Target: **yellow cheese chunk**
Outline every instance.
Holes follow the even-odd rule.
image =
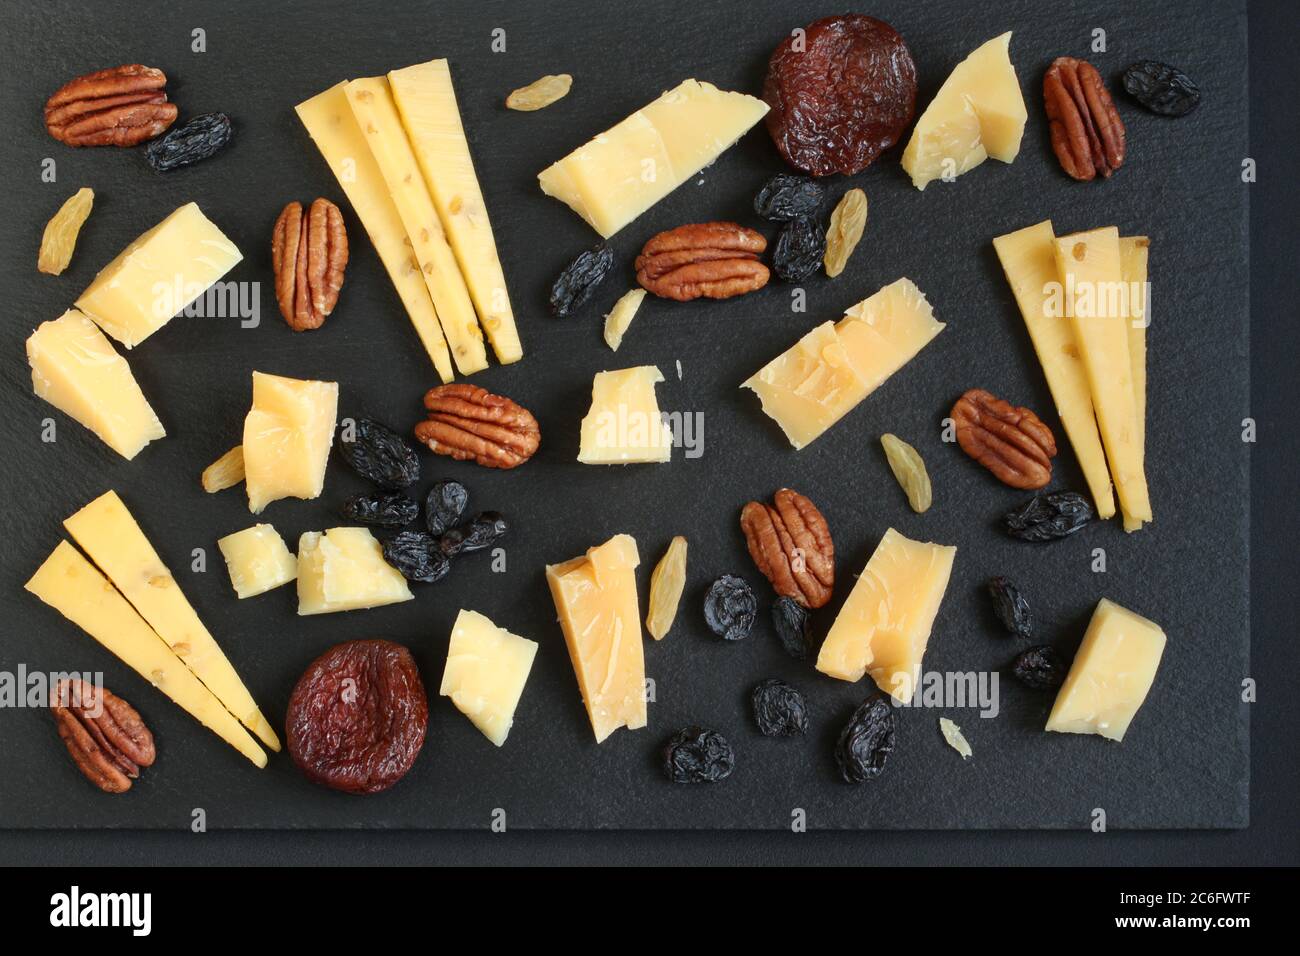
[[[634,571],[640,561],[635,540],[625,533],[589,550],[585,556],[546,568],[546,575],[597,743],[601,742],[620,726],[635,729],[646,726],[647,720],[643,647]]]
[[[932,308],[921,291],[910,279],[901,278],[851,308],[838,323],[824,322],[742,384],[759,395],[763,411],[778,423],[795,449],[804,448],[843,417],[914,356],[945,327],[934,319]]]
[[[505,743],[521,696],[538,648],[538,643],[515,635],[497,626],[482,614],[461,609],[454,624],[439,695],[451,697],[453,703],[498,748]]]
[[[389,276],[408,316],[443,383],[451,382],[454,375],[448,348],[427,286],[412,251],[401,217],[348,103],[344,89],[345,81],[296,106],[297,113],[352,205]]]
[[[818,671],[842,680],[857,681],[868,672],[879,688],[903,703],[909,703],[920,679],[922,660],[952,569],[957,548],[914,541],[890,528],[885,534],[835,620],[821,648],[816,665]]]
[[[1052,225],[1049,220],[993,239],[993,244],[1026,326],[1049,387],[1059,417],[1074,450],[1100,517],[1104,519],[1114,516],[1115,504],[1110,477],[1097,424],[1087,374],[1071,321],[1057,308],[1052,308],[1050,291],[1059,286],[1055,255],[1055,240]]]
[[[253,405],[245,420],[242,445],[245,469],[245,482],[251,513],[259,513],[271,502],[287,497],[310,499],[320,496],[337,416],[338,384],[331,382],[293,379],[254,371],[253,376]]]
[[[269,524],[259,524],[244,530],[228,535],[218,540],[218,546],[226,562],[232,585],[239,599],[256,596],[297,579],[297,561],[273,526]]]
[[[606,318],[603,329],[603,340],[612,351],[617,351],[625,334],[630,326],[647,293],[645,289],[632,289],[619,298]]]
[[[402,122],[455,255],[481,324],[500,362],[504,364],[518,361],[523,353],[489,217],[464,131],[447,60],[439,59],[388,73],[388,79]]]
[[[1149,239],[1145,237],[1120,237],[1121,279],[1128,290],[1125,316],[1127,327],[1137,426],[1137,442],[1139,455],[1145,469],[1146,369],[1146,332],[1150,319],[1148,308],[1149,288],[1147,284]],[[1124,530],[1130,532],[1141,528],[1143,521],[1126,514],[1124,518]]]
[[[297,588],[299,616],[370,608],[412,600],[413,596],[404,577],[384,560],[381,545],[367,528],[339,527],[322,532],[307,532],[300,536],[297,559],[298,567]]]
[[[622,370],[600,372],[594,377],[590,410],[582,422],[578,462],[590,464],[617,464],[670,461],[673,441],[672,430],[664,423],[655,394],[655,385],[664,380],[656,366],[640,366]]]
[[[404,226],[417,263],[430,294],[457,369],[465,375],[487,367],[486,350],[470,296],[410,144],[405,133],[386,78],[381,76],[350,81],[345,87],[346,97],[371,153],[379,167]]]
[[[767,103],[746,94],[723,91],[706,82],[688,79],[540,173],[538,178],[543,192],[566,203],[607,239],[720,156],[768,112]]]
[[[78,308],[129,349],[141,343],[197,299],[243,258],[237,247],[192,202],[178,208],[164,220],[135,240],[99,273],[76,302]]]
[[[1145,700],[1155,678],[1166,643],[1166,635],[1157,624],[1105,598],[1098,604],[1066,679],[1059,691],[1045,727],[1047,731],[1094,734],[1118,741],[1122,740],[1134,716]]]
[[[88,428],[115,451],[127,459],[133,459],[149,442],[166,436],[165,431],[134,378],[125,359],[116,353],[109,341],[92,321],[74,308],[58,319],[45,322],[27,339],[26,346],[34,393]]]
[[[63,540],[24,587],[66,617],[256,765],[264,768],[267,755],[240,723],[104,577],[72,546]]]

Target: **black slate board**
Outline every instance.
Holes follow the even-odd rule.
[[[92,669],[139,707],[160,741],[160,760],[125,798],[106,798],[79,781],[42,710],[0,708],[0,827],[188,827],[200,807],[210,828],[485,828],[502,809],[511,828],[786,828],[799,808],[812,828],[1085,828],[1102,807],[1109,827],[1239,827],[1248,823],[1248,734],[1239,686],[1247,665],[1247,458],[1239,436],[1248,387],[1246,192],[1239,179],[1246,138],[1245,15],[1241,4],[1198,3],[1195,15],[1103,0],[1080,12],[1068,4],[877,4],[869,11],[899,28],[918,63],[923,104],[970,48],[1007,29],[1031,116],[1020,157],[916,194],[891,154],[854,180],[872,200],[867,238],[842,277],[807,282],[807,313],[792,313],[786,286],[718,305],[647,302],[616,357],[600,342],[600,316],[632,281],[630,260],[648,235],[682,222],[726,217],[754,225],[750,197],[781,164],[761,128],[613,240],[623,266],[581,317],[555,322],[544,313],[546,291],[557,270],[595,237],[569,210],[536,190],[535,172],[686,76],[757,92],[768,52],[788,30],[836,10],[805,3],[691,5],[505,4],[226,4],[221,9],[150,4],[105,9],[55,1],[11,15],[0,40],[10,76],[0,166],[11,177],[0,276],[8,308],[0,428],[9,531],[0,588],[9,625],[0,641],[0,670]],[[473,560],[407,605],[299,620],[291,590],[234,601],[214,539],[253,523],[238,492],[205,496],[197,472],[238,439],[252,369],[341,381],[341,415],[367,414],[406,428],[434,377],[350,208],[292,112],[293,104],[347,76],[370,75],[435,56],[449,57],[528,353],[523,363],[478,374],[473,381],[517,398],[538,414],[546,441],[527,468],[505,474],[429,459],[425,482],[446,475],[466,481],[477,504],[516,517],[504,576]],[[1003,681],[998,718],[981,720],[975,710],[903,710],[898,753],[881,780],[855,789],[838,782],[829,752],[840,723],[871,687],[833,682],[786,658],[766,626],[737,646],[716,641],[699,618],[703,590],[716,574],[735,571],[766,588],[747,558],[735,518],[741,505],[787,484],[808,493],[828,515],[839,551],[837,597],[818,618],[825,629],[886,527],[960,548],[926,661],[927,671],[996,671],[1014,651],[989,620],[979,585],[993,573],[1013,575],[1035,602],[1042,638],[1071,654],[1098,598],[1106,595],[1160,622],[1171,637],[1154,690],[1123,744],[1040,732],[1051,699]],[[386,795],[355,799],[311,786],[282,754],[260,773],[20,586],[61,536],[60,520],[111,486],[124,497],[273,722],[281,721],[290,688],[309,660],[338,641],[379,635],[409,644],[436,693],[452,619],[463,604],[542,644],[508,744],[497,751],[446,701],[434,696],[427,745],[410,776]],[[1151,236],[1155,321],[1150,334],[1149,472],[1158,523],[1132,537],[1111,521],[1047,549],[1003,539],[995,518],[1019,498],[939,439],[939,422],[960,391],[976,384],[1052,415],[1049,395],[990,244],[991,237],[1050,216],[1060,232],[1107,224]],[[229,279],[261,283],[261,326],[247,329],[228,319],[177,319],[128,357],[170,434],[128,464],[61,415],[57,444],[39,441],[48,408],[32,398],[21,342],[37,323],[60,313],[125,243],[185,201],[195,200],[246,254]],[[648,728],[593,745],[541,570],[623,530],[640,542],[642,584],[673,533],[691,538],[691,580],[675,632],[645,650],[656,693]],[[917,281],[948,329],[829,435],[797,455],[738,383],[804,332],[903,274]],[[201,166],[158,177],[137,151],[68,150],[45,136],[38,107],[53,88],[80,72],[128,60],[162,66],[185,116],[220,108],[235,115],[238,137],[227,155]],[[663,369],[662,407],[705,415],[704,457],[664,465],[598,470],[573,461],[594,371],[647,363]],[[284,202],[320,195],[342,202],[355,249],[339,310],[322,331],[294,337],[276,314],[267,248],[271,223]],[[1060,174],[1048,146],[1038,87],[1049,60],[1065,53],[1091,58],[1116,89],[1130,138],[1129,162],[1109,183],[1075,184]],[[739,753],[736,774],[717,788],[673,788],[654,769],[660,742],[687,721],[723,729]],[[1118,94],[1117,73],[1132,59],[1151,56],[1185,66],[1207,94],[1196,114],[1174,122],[1146,115]],[[765,740],[748,723],[747,690],[765,676],[784,676],[809,694],[815,721],[806,741]],[[98,195],[71,269],[59,279],[36,275],[32,264],[43,222],[83,183]],[[909,512],[877,448],[881,431],[896,431],[922,450],[936,484],[936,504],[924,517]],[[264,514],[286,537],[338,523],[331,509],[362,483],[333,460],[323,498],[276,503]],[[547,72],[573,72],[574,92],[544,112],[521,116],[500,107],[504,93]],[[963,764],[937,733],[941,713],[963,725],[976,756]],[[1058,487],[1082,484],[1070,451],[1057,458]],[[188,571],[192,548],[207,549],[207,573]],[[57,161],[57,184],[40,182],[44,158]],[[1107,53],[1089,52],[1095,28],[1105,29]],[[1106,549],[1107,573],[1091,572],[1094,548]],[[206,31],[206,53],[191,52],[193,29]],[[506,52],[492,53],[493,29],[505,30]]]

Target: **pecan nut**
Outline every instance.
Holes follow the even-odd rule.
[[[747,293],[763,287],[769,279],[769,271],[759,258],[766,248],[766,239],[758,232],[730,222],[710,222],[684,225],[655,235],[645,245],[634,263],[639,284],[655,295],[679,301],[686,301],[702,297],[723,299]]]
[[[1053,149],[1065,172],[1076,180],[1091,181],[1098,173],[1106,179],[1125,162],[1126,135],[1123,123],[1100,74],[1090,63],[1070,57],[1061,57],[1056,59],[1045,74],[1043,91]]]
[[[834,547],[827,523],[822,514],[808,498],[788,488],[781,488],[774,496],[773,505],[751,500],[742,510],[740,522],[750,555],[761,572],[768,578],[778,595],[791,598],[803,606],[814,609],[825,605],[831,598],[834,580]]]
[[[981,389],[971,389],[964,393],[953,406],[951,413],[960,447],[1004,483],[1017,489],[1036,489],[1048,485],[1052,473],[1051,460],[1058,451],[1051,430],[1028,408],[1014,406]]]
[[[57,684],[51,707],[59,736],[64,742],[73,761],[85,777],[108,794],[125,792],[143,768],[152,765],[156,756],[154,740],[139,714],[132,706],[106,689],[75,679],[64,679]]]
[[[318,197],[304,217],[302,204],[296,201],[285,206],[275,223],[272,240],[272,261],[275,278],[276,297],[282,314],[294,332],[319,328],[337,303],[349,257],[349,246],[343,218],[337,206],[328,200]]]
[[[472,460],[481,466],[505,469],[513,468],[527,461],[540,445],[540,429],[534,416],[524,408],[508,398],[491,393],[475,385],[457,383],[431,388],[423,398],[429,417],[415,426],[415,437],[436,454],[448,455],[457,460]]]
[[[47,130],[52,137],[70,146],[133,146],[157,136],[171,126],[178,114],[176,105],[168,102],[165,90],[166,76],[160,69],[136,64],[105,69],[75,78],[55,92],[45,103],[44,116]]]

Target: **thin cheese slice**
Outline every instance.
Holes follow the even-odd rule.
[[[446,663],[439,694],[450,698],[455,706],[498,748],[505,743],[538,648],[538,643],[515,635],[499,627],[481,613],[461,609],[453,626]]]
[[[1120,237],[1121,277],[1128,291],[1126,317],[1137,426],[1138,453],[1145,469],[1146,397],[1146,333],[1150,320],[1147,282],[1149,239],[1144,237]],[[1141,520],[1125,514],[1124,529],[1129,532],[1142,528]]]
[[[266,753],[206,685],[202,683],[111,584],[73,546],[62,540],[24,587],[66,617],[260,768],[266,765]]]
[[[670,461],[673,440],[672,431],[664,422],[655,396],[655,385],[665,380],[656,366],[640,366],[627,369],[597,373],[594,377],[590,410],[581,423],[578,461],[587,464],[620,464]]]

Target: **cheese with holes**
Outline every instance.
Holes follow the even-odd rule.
[[[467,142],[447,60],[438,59],[388,73],[388,79],[401,119],[463,276],[482,327],[500,363],[518,362],[523,353],[490,220]]]
[[[741,93],[723,91],[706,82],[688,79],[543,171],[538,178],[543,192],[565,203],[607,239],[720,156],[767,113],[769,107],[760,99]]]
[[[26,342],[27,359],[31,368],[34,393],[90,430],[119,454],[130,461],[150,442],[163,437],[166,433],[156,414],[145,398],[125,359],[117,353],[96,324],[73,308],[58,319],[42,323]]]
[[[1107,599],[1102,599],[1097,606],[1065,681],[1059,691],[1045,727],[1047,731],[1094,734],[1118,741],[1122,740],[1135,715],[1145,700],[1154,681],[1166,643],[1166,635],[1157,624]]]
[[[178,208],[163,221],[136,239],[100,272],[75,303],[78,308],[129,349],[142,342],[200,297],[243,258],[237,247],[192,202]]]
[[[322,532],[307,532],[300,537],[297,557],[298,575],[297,579],[298,615],[310,615],[369,608],[412,600],[413,596],[404,577],[384,560],[382,547],[367,528],[338,527]]]
[[[890,527],[885,534],[835,620],[823,644],[816,663],[817,670],[841,680],[856,681],[868,672],[879,688],[902,703],[909,703],[920,679],[923,656],[951,574],[956,547],[912,541]]]
[[[271,524],[259,524],[221,538],[216,542],[226,562],[232,586],[240,599],[256,596],[295,580],[297,576],[297,559],[288,549],[282,538]]]
[[[933,317],[933,310],[920,289],[909,279],[901,278],[849,309],[838,323],[827,322],[817,327],[741,385],[758,394],[764,412],[776,421],[796,449],[804,448],[843,417],[914,356],[945,327]]]
[[[1010,31],[983,44],[955,68],[917,122],[903,155],[901,164],[917,188],[923,190],[930,181],[944,177],[953,178],[980,164],[988,156],[1009,164],[1015,159],[1020,149],[1027,113],[1017,76],[1009,58]]]
[[[264,768],[267,756],[252,736],[105,578],[73,546],[62,540],[24,587],[84,631],[256,765]]]
[[[635,539],[623,533],[588,551],[585,556],[545,568],[546,574],[570,656],[598,744],[620,727],[636,729],[646,726],[647,720],[643,645],[635,577],[639,556]]]
[[[310,499],[320,496],[337,416],[338,384],[333,382],[293,379],[254,371],[253,376],[253,405],[245,420],[242,443],[249,508],[252,513],[259,513],[271,502],[287,497]]]
[[[1136,415],[1138,455],[1145,469],[1146,365],[1146,331],[1150,321],[1147,280],[1149,239],[1144,237],[1120,237],[1121,279],[1127,289],[1125,318],[1128,332],[1128,339]],[[1142,520],[1126,514],[1124,518],[1124,530],[1130,532],[1141,528]]]
[[[353,115],[344,90],[346,82],[341,83],[297,105],[296,112],[352,205],[386,271],[411,322],[443,383],[451,382],[454,374],[449,351],[424,277],[414,259],[403,222],[378,166]]]
[[[1072,324],[1056,304],[1061,300],[1050,293],[1059,286],[1055,255],[1055,238],[1051,221],[1044,222],[995,238],[993,244],[1024,321],[1051,393],[1056,410],[1076,455],[1099,516],[1104,519],[1115,515],[1115,504],[1108,468],[1096,420],[1088,378]]]
[[[594,377],[590,410],[581,423],[579,462],[590,464],[619,464],[670,461],[673,440],[672,431],[664,421],[655,396],[655,385],[665,379],[655,366],[642,366],[621,370],[599,372]]]
[[[538,648],[538,643],[513,634],[497,626],[485,616],[473,611],[461,610],[454,624],[439,695],[450,697],[454,705],[498,748],[505,743]]]

